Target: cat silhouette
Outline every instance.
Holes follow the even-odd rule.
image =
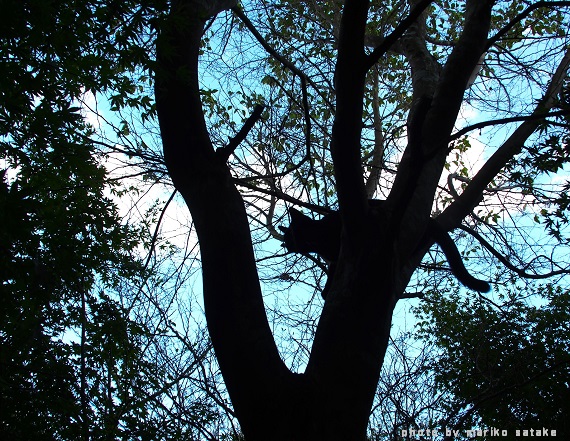
[[[288,252],[304,254],[315,253],[324,259],[329,265],[327,282],[322,293],[324,299],[328,290],[329,284],[333,277],[340,248],[340,240],[342,225],[340,214],[336,210],[316,220],[305,215],[291,206],[288,210],[290,218],[290,223],[288,227],[279,226],[283,234],[283,244]],[[452,273],[464,286],[479,292],[487,292],[491,289],[489,283],[476,278],[469,273],[465,266],[455,243],[448,233],[441,228],[434,220],[430,219],[426,233],[426,240],[432,240],[437,243],[445,255]],[[378,201],[374,200],[370,202],[378,205]]]

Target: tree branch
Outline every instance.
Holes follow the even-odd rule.
[[[361,166],[360,147],[362,127],[363,102],[366,71],[366,57],[364,51],[364,38],[369,2],[365,0],[347,0],[342,15],[339,42],[338,56],[335,72],[335,82],[337,93],[337,108],[332,130],[331,149],[331,155],[333,160],[340,214],[343,218],[344,228],[349,235],[357,235],[360,230],[360,223],[363,219],[368,206]]]
[[[425,125],[429,130],[425,135],[426,140],[425,153],[428,157],[435,154],[447,146],[448,139],[457,118],[462,102],[467,83],[483,52],[490,27],[491,13],[494,2],[489,0],[471,0],[467,2],[465,24],[459,40],[444,65],[434,96],[432,108],[426,118]]]
[[[281,359],[266,316],[247,216],[242,197],[233,183],[227,164],[216,157],[204,118],[198,78],[198,64],[206,17],[200,5],[207,0],[174,0],[157,39],[155,85],[156,105],[166,164],[175,186],[189,207],[198,237],[202,262],[203,297],[208,329],[226,385],[244,434],[250,439],[264,439],[280,411],[280,402],[289,400],[298,378],[291,373]],[[214,1],[214,9],[226,3]]]
[[[382,130],[382,120],[380,114],[379,91],[378,78],[379,74],[375,68],[373,78],[373,115],[374,137],[374,146],[371,163],[368,165],[370,172],[365,184],[366,192],[369,199],[373,198],[381,177],[382,167],[384,160],[385,141]]]
[[[253,127],[256,122],[260,119],[265,106],[261,104],[257,104],[252,113],[245,122],[243,126],[237,134],[231,139],[227,145],[216,150],[216,153],[222,162],[226,162],[233,153],[237,147],[246,137],[249,132]]]
[[[539,1],[529,6],[523,11],[516,16],[505,26],[500,30],[491,38],[487,41],[486,46],[484,53],[506,34],[515,26],[535,10],[540,8],[553,7],[566,6],[570,6],[570,1]]]
[[[367,70],[371,68],[396,42],[406,31],[421,15],[434,0],[420,0],[412,9],[407,17],[402,20],[390,35],[384,38],[380,45],[373,50],[367,57]]]
[[[463,218],[468,215],[477,204],[484,190],[511,159],[522,151],[525,142],[539,126],[542,119],[527,118],[504,143],[487,161],[461,194],[438,218],[443,227],[448,230],[458,227]],[[537,105],[531,116],[538,115],[545,115],[552,108],[556,101],[556,97],[560,90],[567,75],[570,64],[570,48],[559,64],[543,97]]]
[[[309,108],[308,100],[307,83],[309,83],[329,107],[332,109],[333,107],[326,98],[321,94],[319,89],[316,84],[291,62],[281,55],[272,47],[268,44],[255,27],[247,17],[239,6],[235,6],[232,10],[242,21],[247,28],[266,51],[284,66],[300,78],[303,101],[303,107],[305,123],[306,155],[294,168],[296,171],[302,164],[309,160],[310,155],[311,137],[311,118]],[[294,170],[290,170],[285,171],[288,173]]]
[[[473,237],[506,267],[520,276],[529,279],[544,279],[555,276],[565,274],[570,274],[570,267],[567,269],[563,269],[544,274],[535,274],[529,273],[522,269],[515,266],[504,256],[500,253],[483,237],[476,231],[462,224],[457,227],[468,233]]]
[[[407,293],[405,292],[398,297],[399,300],[408,299],[413,299],[417,298],[424,299],[425,297],[425,293],[421,292]]]
[[[266,41],[246,15],[240,6],[234,6],[231,10],[243,23],[265,50],[280,63],[296,75],[303,79],[307,83],[311,85],[327,105],[330,109],[334,109],[333,104],[320,92],[320,88],[302,71],[298,68],[290,61],[280,54]],[[306,95],[306,86],[303,86],[303,91],[305,97]]]
[[[334,212],[335,211],[321,206],[305,202],[276,189],[265,189],[252,184],[246,180],[238,178],[235,178],[234,181],[237,185],[242,186],[251,190],[259,192],[270,196],[274,196],[282,200],[298,206],[306,208],[314,212],[324,215]]]
[[[408,144],[404,153],[389,199],[395,202],[395,212],[392,221],[401,232],[399,236],[399,249],[405,261],[410,255],[415,254],[431,211],[432,203],[447,156],[448,137],[451,133],[462,103],[466,84],[481,55],[489,31],[493,1],[489,0],[468,0],[466,6],[466,16],[463,29],[457,43],[440,72],[436,70],[439,66],[428,51],[423,38],[425,23],[418,23],[415,30],[405,37],[403,44],[412,65],[414,100],[408,119]],[[443,227],[447,232],[452,228]]]
[[[508,124],[506,123],[525,121],[542,120],[549,117],[553,117],[562,116],[570,114],[570,110],[560,110],[562,111],[551,112],[540,114],[535,114],[527,115],[516,117],[505,118],[493,120],[485,121],[475,124],[466,127],[451,135],[449,139],[450,142],[459,138],[469,132],[474,130],[483,128],[489,126],[501,124]]]

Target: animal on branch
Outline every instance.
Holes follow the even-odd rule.
[[[340,248],[342,221],[338,211],[332,212],[317,220],[308,217],[295,208],[289,208],[290,223],[288,227],[279,227],[283,233],[283,244],[288,252],[305,254],[310,253],[315,253],[325,260],[329,264],[328,279],[322,294],[325,299],[331,281],[333,277]],[[433,218],[429,220],[423,243],[437,243],[445,255],[452,273],[465,287],[480,292],[487,292],[491,289],[489,283],[476,278],[469,273],[464,264],[461,256],[455,243],[447,231],[443,230]],[[371,200],[370,202],[380,206],[383,201]]]

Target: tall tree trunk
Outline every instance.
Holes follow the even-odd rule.
[[[270,434],[291,433],[284,409],[284,403],[290,403],[299,396],[300,377],[291,373],[280,359],[265,313],[246,214],[242,198],[233,184],[227,165],[214,151],[206,127],[200,99],[198,79],[198,56],[205,23],[210,13],[205,13],[198,1],[173,1],[169,17],[163,24],[157,43],[157,67],[155,75],[155,96],[166,164],[174,184],[190,209],[200,244],[203,276],[203,291],[207,324],[219,364],[238,419],[249,440],[287,439]]]

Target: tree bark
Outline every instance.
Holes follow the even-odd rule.
[[[265,313],[245,208],[241,197],[234,185],[225,160],[215,153],[207,131],[200,99],[198,76],[198,62],[200,43],[205,23],[209,16],[197,1],[172,1],[170,14],[163,24],[157,43],[157,67],[155,75],[155,96],[166,164],[174,184],[190,209],[200,244],[203,278],[203,291],[207,324],[219,364],[238,419],[248,440],[287,439],[276,436],[272,439],[271,432],[288,432],[283,425],[283,403],[290,402],[301,382],[298,376],[291,374],[280,358]]]

